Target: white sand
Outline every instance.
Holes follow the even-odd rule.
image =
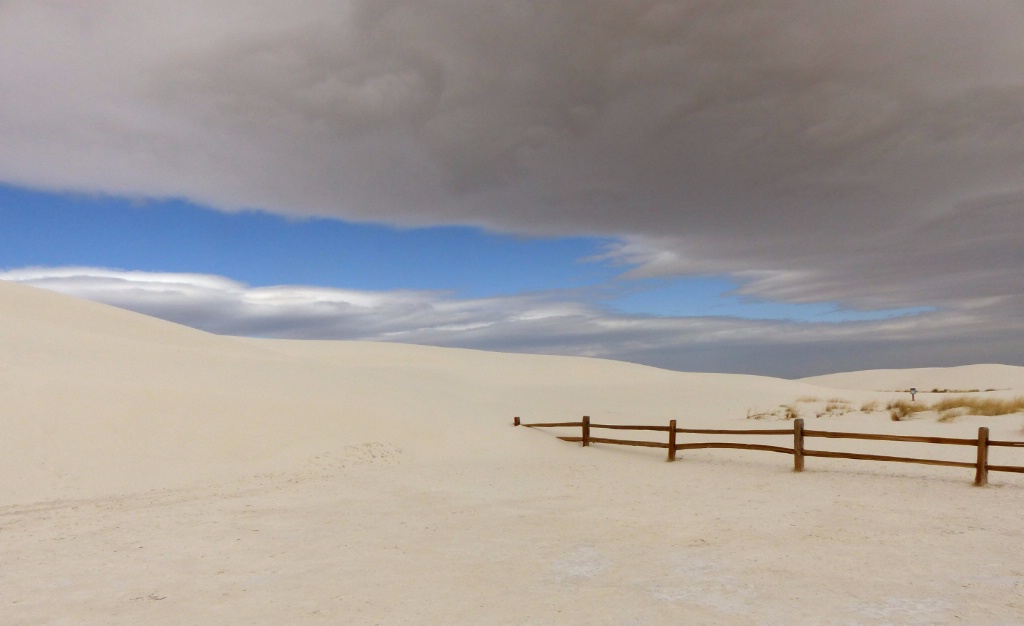
[[[219,337],[108,307],[0,282],[0,624],[665,624],[1024,624],[1024,475],[993,473],[988,488],[974,488],[972,470],[812,458],[798,475],[788,455],[732,450],[688,451],[677,464],[664,463],[662,450],[567,444],[549,432],[510,426],[513,415],[528,421],[573,420],[587,413],[596,421],[746,428],[789,428],[782,418],[746,419],[792,403],[811,428],[970,437],[986,424],[996,439],[1024,440],[1024,415],[937,422],[932,415],[896,424],[883,412],[857,412],[865,401],[906,396],[884,390],[908,388],[998,388],[1001,395],[1024,394],[1024,368],[1001,366],[853,373],[794,382],[762,377],[679,373],[592,359],[516,355],[362,342],[293,342]],[[973,460],[973,448],[814,440],[814,447]],[[993,449],[993,462],[1024,465],[1024,450]],[[851,412],[824,414],[827,402],[848,399]]]
[[[922,368],[897,370],[887,369],[835,374],[805,378],[801,382],[839,389],[864,390],[882,390],[886,391],[915,389],[929,395],[934,389],[946,393],[954,393],[959,391],[996,392],[1011,391],[1018,394],[1024,385],[1024,367],[993,364],[979,364],[956,367],[940,368]]]

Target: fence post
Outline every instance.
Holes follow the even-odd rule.
[[[676,420],[672,419],[669,423],[669,439],[668,456],[667,461],[670,462],[675,461],[676,453]]]
[[[803,432],[804,422],[802,418],[797,418],[794,422],[794,471],[801,472],[804,470],[804,437]]]
[[[975,481],[975,486],[983,486],[987,485],[987,481],[988,467],[987,468],[989,429],[986,427],[979,427],[978,435],[977,462]]]
[[[520,424],[520,417],[516,416],[515,418],[514,416],[514,426],[519,426]]]
[[[590,420],[589,416],[584,416],[582,419],[582,447],[589,447],[590,431]]]

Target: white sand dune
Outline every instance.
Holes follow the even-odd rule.
[[[898,370],[885,369],[833,374],[800,379],[804,383],[840,389],[883,391],[904,390],[915,388],[924,393],[930,393],[934,390],[945,392],[970,391],[1016,391],[1024,388],[1024,367],[994,364],[977,364],[946,368],[918,368]]]
[[[1024,601],[1020,516],[1024,477],[993,473],[990,488],[971,487],[971,470],[811,458],[806,472],[794,474],[790,456],[750,451],[693,451],[668,465],[659,450],[571,444],[554,439],[553,432],[511,427],[513,415],[528,421],[573,420],[585,414],[604,422],[736,428],[789,428],[778,407],[789,403],[815,428],[971,437],[980,424],[990,426],[994,438],[1024,440],[1020,415],[940,423],[929,417],[894,424],[884,412],[861,413],[861,405],[908,386],[1024,392],[1020,368],[992,365],[948,369],[853,373],[796,381],[750,376],[682,373],[595,359],[504,354],[392,344],[258,340],[220,337],[105,306],[0,282],[0,623],[25,624],[647,624],[698,623],[842,624],[1023,623]],[[972,460],[973,450],[881,442],[840,442],[859,451]],[[1024,456],[1002,448],[994,461],[1024,465]],[[848,400],[846,412],[824,412],[829,400]]]
[[[715,407],[692,412],[694,421],[742,415],[752,403],[775,404],[809,389],[806,385],[762,377],[684,374],[628,364],[591,359],[504,354],[381,343],[250,340],[216,336],[125,311],[8,283],[0,283],[3,321],[0,331],[4,393],[0,399],[3,430],[10,434],[0,442],[4,502],[101,495],[183,484],[228,475],[243,475],[320,453],[377,440],[428,460],[438,455],[529,454],[505,429],[516,414],[529,420],[578,419],[583,410],[622,421],[684,419],[698,398],[716,396]]]

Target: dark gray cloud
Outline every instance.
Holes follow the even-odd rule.
[[[472,224],[499,231],[543,235],[594,234],[616,237],[623,245],[611,251],[641,275],[727,272],[743,279],[745,293],[797,302],[836,301],[855,308],[929,306],[973,316],[1011,332],[1019,318],[1024,219],[1024,7],[1014,0],[887,0],[776,0],[761,2],[619,0],[479,1],[440,0],[91,2],[9,0],[0,4],[0,90],[0,180],[39,187],[133,195],[183,197],[224,210],[255,208],[293,215],[320,215],[397,224]]]

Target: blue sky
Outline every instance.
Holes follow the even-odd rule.
[[[918,312],[924,309],[865,311],[845,310],[832,303],[794,304],[734,295],[737,283],[724,276],[636,279],[622,277],[627,268],[600,258],[610,240],[588,237],[542,238],[494,234],[472,227],[399,228],[322,218],[289,218],[256,211],[222,213],[181,201],[134,200],[107,196],[45,192],[0,185],[0,269],[75,266],[154,272],[216,274],[257,287],[281,285],[319,286],[371,291],[416,290],[443,291],[461,299],[527,294],[572,293],[575,297],[622,313],[662,316],[727,316],[754,319],[783,319],[832,322],[877,319]]]
[[[312,285],[372,290],[418,289],[451,291],[462,297],[481,297],[522,292],[595,286],[609,280],[617,272],[603,264],[580,261],[600,251],[602,241],[584,238],[533,239],[491,235],[474,228],[454,227],[404,229],[321,218],[288,218],[255,211],[221,213],[180,201],[139,201],[101,196],[66,195],[33,191],[0,186],[0,218],[5,226],[0,237],[0,263],[7,269],[32,265],[49,266],[76,265],[161,272],[217,273],[255,286],[286,285]]]
[[[352,0],[342,3],[191,2],[73,3],[39,0],[0,7],[0,93],[0,278],[104,302],[212,332],[265,337],[373,340],[619,359],[674,369],[800,376],[858,369],[1023,362],[1024,139],[1019,130],[1024,101],[1024,12],[1014,3],[945,3],[923,13],[912,0],[893,0],[864,11],[800,3],[652,3],[641,0],[468,5],[437,0]]]

